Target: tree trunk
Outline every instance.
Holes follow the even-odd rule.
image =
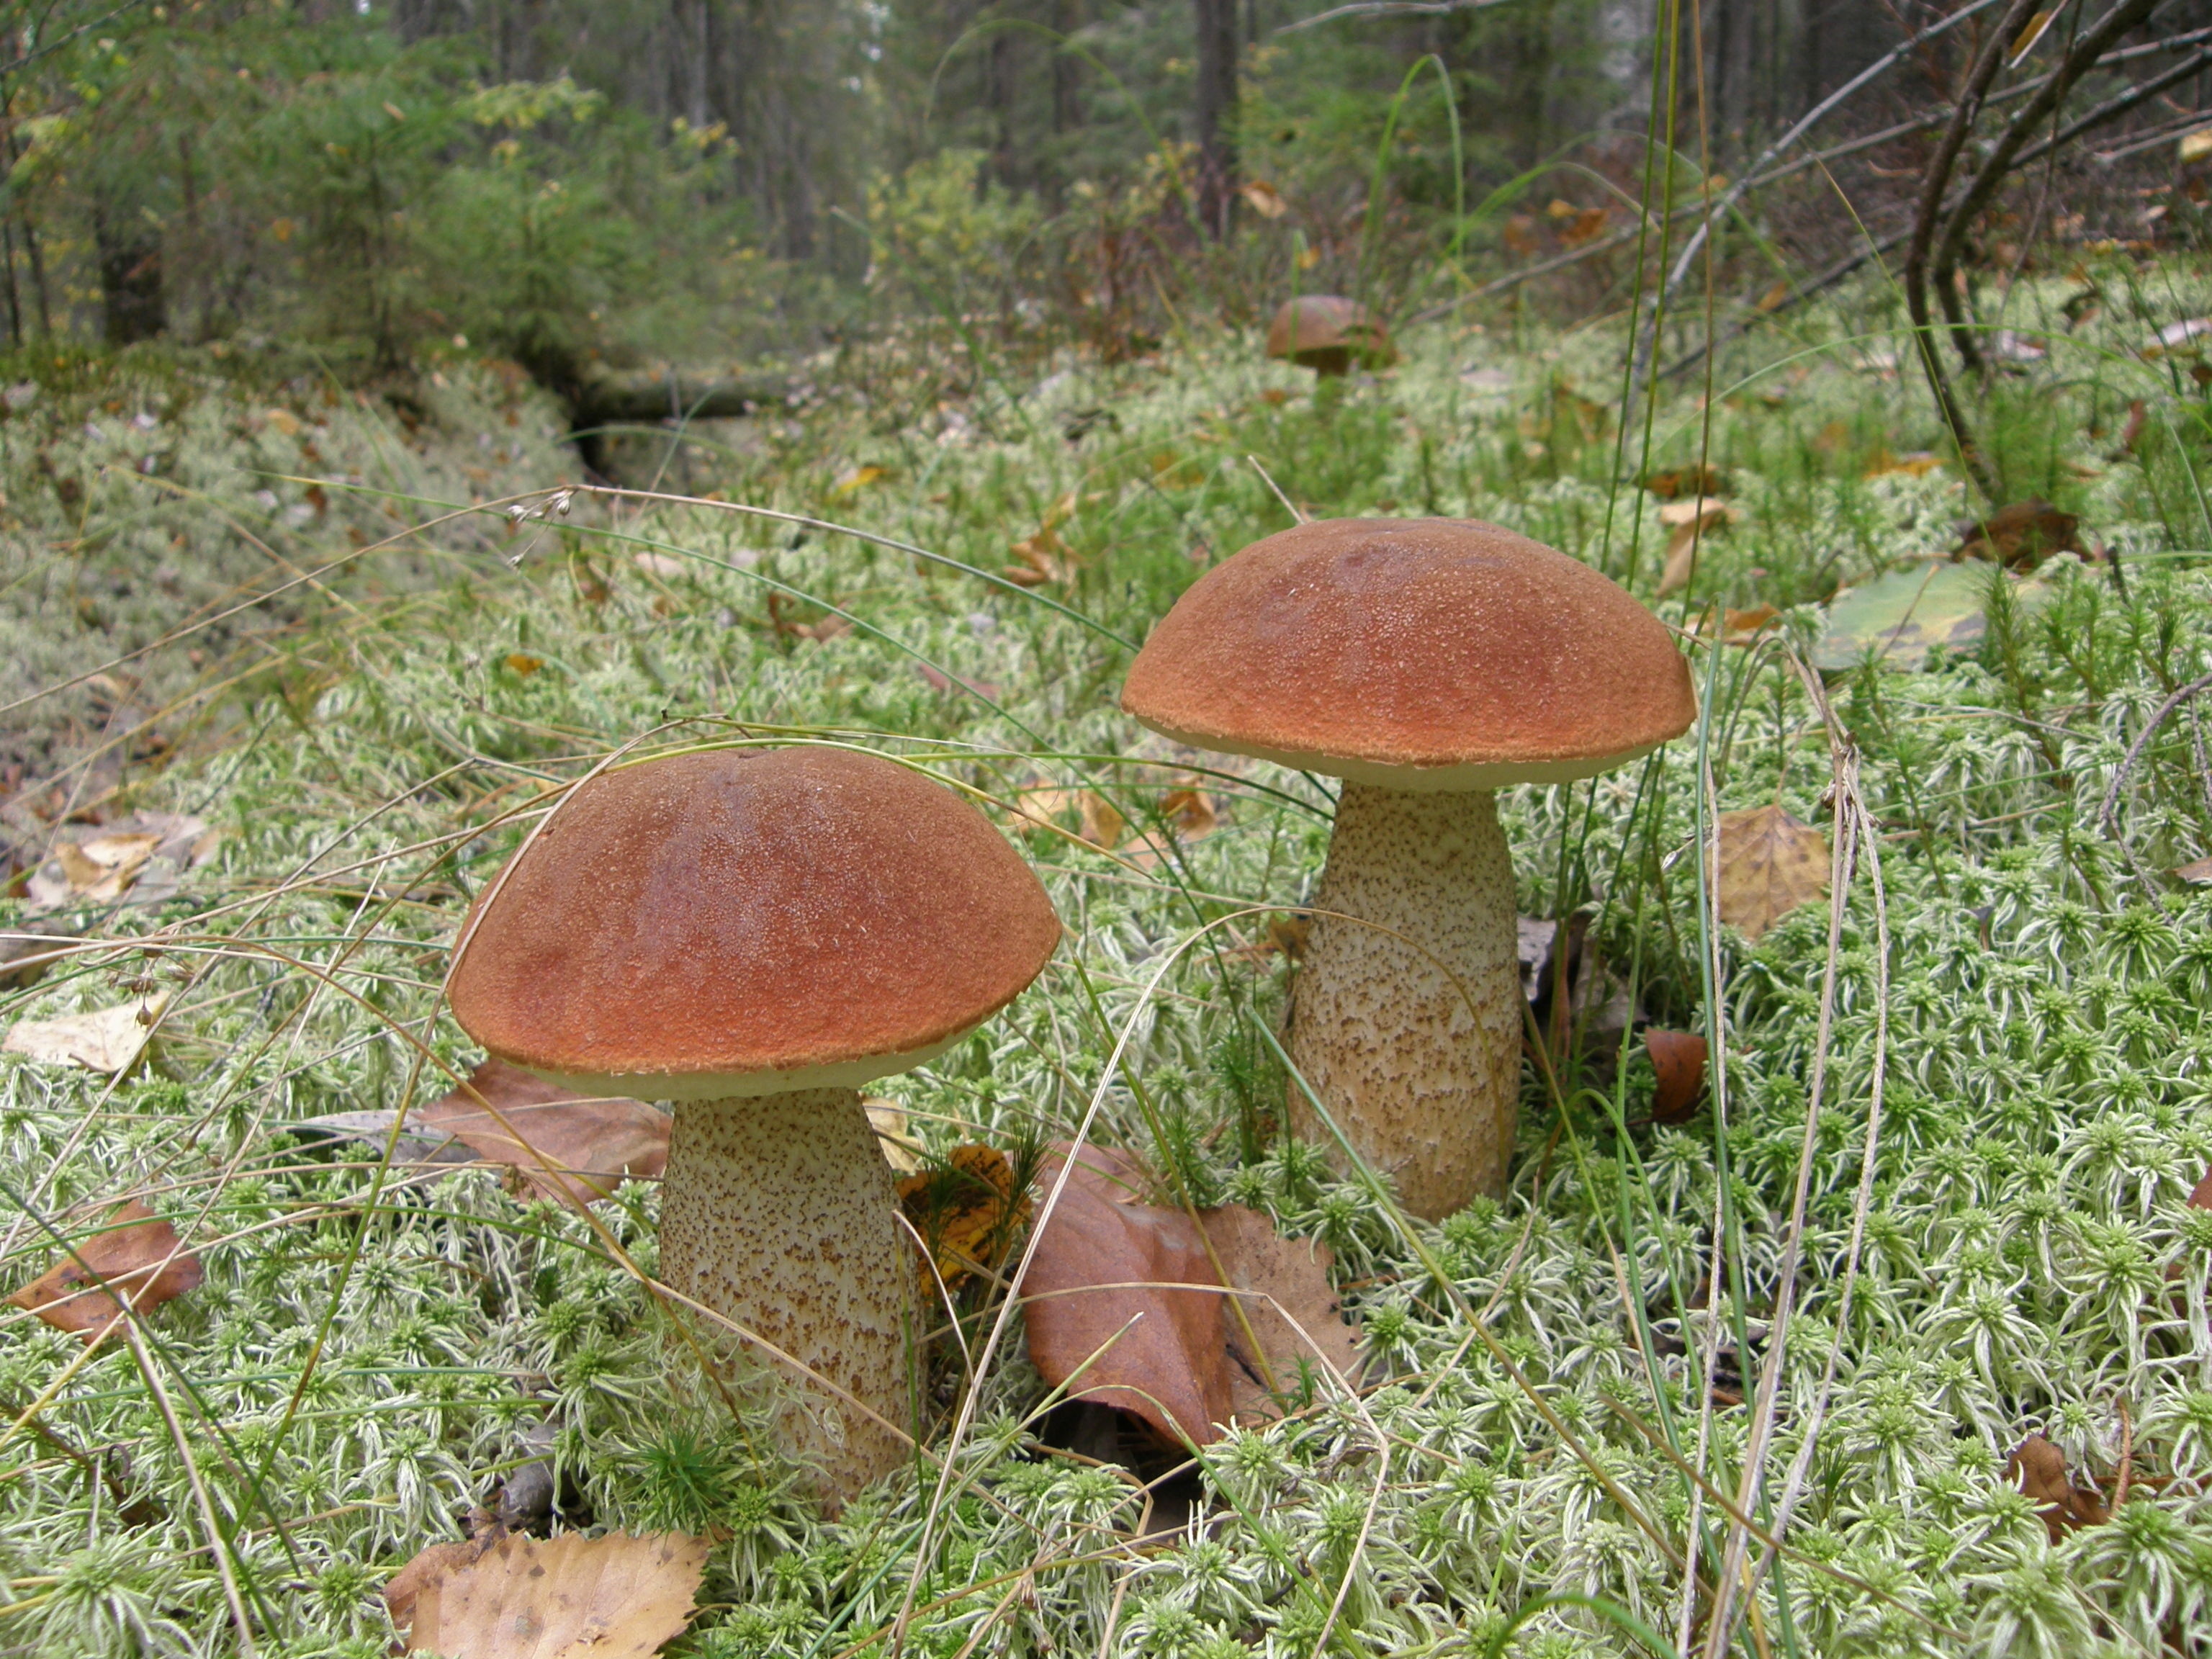
[[[1226,234],[1231,223],[1237,173],[1236,132],[1237,112],[1237,0],[1194,0],[1196,35],[1196,136],[1199,151],[1198,201],[1200,219],[1207,233],[1218,238]]]

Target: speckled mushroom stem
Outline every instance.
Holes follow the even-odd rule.
[[[916,1275],[897,1223],[894,1184],[856,1091],[828,1087],[760,1097],[678,1103],[661,1195],[660,1275],[665,1283],[775,1345],[896,1425],[911,1422],[906,1381],[908,1292]],[[837,1505],[911,1455],[898,1438],[837,1397],[769,1361],[774,1370],[794,1383],[794,1404],[781,1431],[787,1449],[821,1468],[820,1495]]]
[[[1414,793],[1346,781],[1340,793],[1333,839],[1314,908],[1362,919],[1357,923],[1317,915],[1294,992],[1287,1051],[1361,1157],[1392,1180],[1410,1213],[1438,1220],[1479,1195],[1502,1194],[1516,1131],[1522,1028],[1513,868],[1490,791]],[[1336,1142],[1293,1083],[1291,1092],[1293,1126],[1300,1135],[1334,1148]]]

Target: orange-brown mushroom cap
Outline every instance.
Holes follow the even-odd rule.
[[[1688,728],[1698,708],[1688,666],[1666,627],[1598,570],[1516,532],[1478,520],[1344,520],[1301,525],[1249,546],[1194,583],[1156,628],[1129,671],[1122,707],[1154,731],[1196,746],[1401,789],[1471,789],[1584,777],[1634,758]]]
[[[1038,974],[1057,945],[1060,926],[1035,874],[980,811],[945,787],[892,761],[835,749],[791,748],[693,752],[611,769],[575,789],[473,910],[447,989],[456,1018],[495,1055],[573,1086],[652,1098],[696,1099],[854,1085],[923,1062],[1012,1001]]]

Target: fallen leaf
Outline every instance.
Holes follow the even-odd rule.
[[[2154,358],[2167,351],[2188,345],[2201,337],[2212,333],[2212,319],[2200,317],[2179,320],[2164,326],[2158,331],[2150,347],[2147,349],[2144,355]]]
[[[2077,537],[2079,520],[2039,499],[2007,505],[1984,520],[1966,526],[1953,559],[1972,558],[1998,562],[2015,570],[2028,570],[2055,552],[2086,553]]]
[[[860,465],[838,477],[834,488],[839,495],[849,495],[889,476],[889,469],[875,465]]]
[[[267,423],[286,436],[296,435],[301,427],[301,422],[290,410],[279,407],[271,407],[265,410],[264,417]]]
[[[29,920],[16,923],[12,928],[0,933],[0,988],[22,988],[36,983],[52,963],[61,958],[69,948],[66,942],[77,937],[76,929],[65,924],[49,921]]]
[[[1911,565],[1838,592],[1826,609],[1825,631],[1811,655],[1814,667],[1831,672],[1856,668],[1871,655],[1886,668],[1911,672],[1922,666],[1934,647],[1955,652],[1978,645],[1987,633],[1986,607],[1991,576],[1980,564],[1933,562]],[[2053,590],[2039,578],[2019,581],[2014,591],[2019,603],[2030,609],[2048,601]]]
[[[1012,1199],[1013,1172],[1006,1155],[994,1146],[970,1144],[954,1147],[941,1168],[921,1168],[896,1184],[901,1206],[928,1254],[922,1268],[923,1306],[936,1306],[941,1298],[938,1283],[954,1289],[979,1269],[994,1272],[1031,1212],[1027,1194]]]
[[[2171,873],[2180,879],[2195,884],[2212,884],[2212,857],[2207,857],[2176,868]]]
[[[1343,1324],[1327,1274],[1330,1258],[1324,1247],[1278,1238],[1266,1216],[1234,1206],[1189,1214],[1140,1202],[1142,1170],[1125,1153],[1087,1146],[1076,1155],[1066,1186],[1036,1243],[1022,1285],[1031,1357],[1049,1384],[1070,1384],[1070,1396],[1130,1412],[1170,1443],[1211,1444],[1224,1425],[1280,1414],[1266,1381],[1290,1389],[1308,1365],[1358,1381],[1357,1333]],[[1209,1241],[1244,1311],[1239,1321],[1206,1249]],[[1071,1150],[1060,1144],[1038,1186],[1047,1192]]]
[[[1564,247],[1573,248],[1592,240],[1607,228],[1609,218],[1608,211],[1604,206],[1599,205],[1584,208],[1576,211],[1559,228],[1559,237]]]
[[[2028,1437],[2011,1455],[2007,1464],[2007,1480],[2034,1500],[2053,1545],[2083,1526],[2101,1525],[2110,1517],[2104,1499],[2095,1490],[2075,1486],[2068,1472],[2063,1452],[2039,1431]]]
[[[1743,647],[1752,644],[1769,630],[1769,626],[1781,614],[1776,606],[1763,604],[1746,610],[1724,609],[1720,618],[1722,640],[1724,644]],[[1707,633],[1707,617],[1701,617],[1696,632],[1702,635]]]
[[[1070,1395],[1133,1413],[1170,1443],[1209,1443],[1234,1413],[1235,1400],[1218,1291],[1177,1286],[1219,1285],[1187,1215],[1127,1200],[1139,1190],[1137,1167],[1123,1154],[1086,1146],[1074,1158],[1074,1167],[1035,1245],[1021,1284],[1030,1355],[1048,1385],[1071,1384]],[[1048,1193],[1070,1149],[1059,1144],[1039,1181],[1039,1193]]]
[[[1019,566],[1006,568],[1008,578],[1027,586],[1068,580],[1073,570],[1073,555],[1057,533],[1057,521],[1050,517],[1032,536],[1012,544],[1010,550],[1022,562]]]
[[[1793,283],[1787,277],[1778,281],[1764,292],[1755,303],[1754,309],[1762,313],[1771,313],[1778,309],[1789,301],[1795,290]]]
[[[1708,1048],[1704,1036],[1650,1028],[1644,1033],[1645,1045],[1658,1079],[1650,1116],[1655,1122],[1671,1125],[1687,1121],[1694,1114],[1696,1103],[1704,1091]]]
[[[676,556],[651,551],[643,551],[632,555],[632,562],[638,569],[651,576],[665,580],[681,575],[686,568],[686,561]]]
[[[1279,1395],[1292,1393],[1309,1370],[1325,1373],[1356,1389],[1364,1367],[1358,1330],[1345,1322],[1340,1299],[1328,1276],[1334,1254],[1322,1243],[1280,1237],[1267,1215],[1238,1205],[1200,1211],[1198,1219],[1219,1260],[1226,1283],[1245,1294],[1222,1299],[1224,1340],[1235,1371],[1231,1381],[1237,1423],[1246,1425],[1277,1419],[1284,1411]]]
[[[851,632],[854,624],[842,615],[826,615],[811,623],[796,623],[789,625],[789,631],[795,635],[822,643]]]
[[[535,656],[520,653],[509,653],[503,659],[507,669],[521,677],[527,677],[535,673],[544,666],[544,660]]]
[[[1104,850],[1110,851],[1120,845],[1127,832],[1127,823],[1121,813],[1097,792],[1086,790],[1079,794],[1079,835],[1083,840]]]
[[[1686,586],[1691,579],[1696,556],[1703,540],[1729,523],[1741,520],[1741,510],[1723,501],[1702,495],[1689,500],[1669,501],[1658,510],[1662,523],[1670,527],[1658,592],[1662,598]]]
[[[665,1167],[672,1118],[658,1109],[629,1098],[581,1097],[500,1060],[488,1059],[472,1072],[468,1085],[416,1109],[410,1122],[452,1136],[486,1161],[514,1168],[527,1188],[544,1196],[582,1206],[609,1194],[624,1176],[657,1179]],[[504,1126],[471,1095],[471,1089],[505,1118]]]
[[[1802,905],[1826,896],[1831,854],[1825,836],[1776,804],[1721,815],[1717,821],[1717,870],[1714,878],[1718,919],[1735,927],[1748,941],[1755,941],[1778,919]]]
[[[1219,827],[1220,818],[1212,798],[1196,787],[1181,787],[1164,793],[1158,805],[1161,816],[1173,828],[1179,841],[1194,842],[1211,835]]]
[[[155,996],[102,1009],[43,1021],[25,1020],[11,1028],[0,1048],[45,1063],[77,1066],[108,1074],[124,1073],[138,1058],[170,997],[165,991]]]
[[[1707,462],[1694,465],[1653,473],[1644,478],[1642,488],[1662,501],[1671,502],[1685,495],[1698,497],[1717,497],[1729,493],[1725,476]]]
[[[1913,477],[1922,477],[1946,465],[1944,459],[1934,452],[1917,451],[1893,456],[1886,448],[1875,452],[1862,474],[1866,479],[1899,473]]]
[[[2181,136],[2178,144],[2178,157],[2182,165],[2189,165],[2212,155],[2212,127],[2196,129]]]
[[[545,1541],[509,1533],[480,1551],[475,1545],[434,1545],[436,1560],[410,1583],[413,1562],[386,1589],[395,1624],[406,1624],[405,1653],[434,1653],[447,1659],[641,1659],[686,1631],[710,1548],[708,1540],[671,1533],[635,1537],[617,1533],[591,1539],[572,1532]]]
[[[26,881],[29,912],[39,915],[81,902],[113,902],[131,895],[131,903],[156,903],[175,890],[181,873],[211,859],[221,836],[201,818],[191,815],[148,812],[131,815],[77,842],[59,842]]]
[[[919,1154],[924,1150],[912,1137],[910,1121],[904,1109],[890,1100],[866,1097],[862,1102],[871,1128],[877,1136],[880,1152],[893,1170],[902,1175],[911,1174],[922,1167]]]
[[[48,1325],[92,1338],[123,1316],[123,1297],[141,1314],[201,1285],[204,1273],[198,1256],[182,1249],[173,1226],[134,1200],[112,1212],[104,1230],[82,1241],[47,1273],[8,1297],[12,1304],[30,1310]]]
[[[1264,180],[1254,179],[1243,184],[1239,192],[1245,202],[1263,218],[1272,221],[1282,217],[1288,205],[1274,186]]]
[[[1001,689],[993,682],[971,680],[947,674],[927,663],[918,663],[916,666],[921,678],[933,689],[941,692],[961,689],[993,702],[999,701]]]

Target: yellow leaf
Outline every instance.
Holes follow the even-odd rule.
[[[2011,63],[2015,65],[2026,57],[2041,40],[2058,15],[2057,8],[2041,10],[2033,15],[2014,40],[2008,54]]]
[[[542,659],[522,653],[510,653],[503,659],[506,667],[519,676],[526,677],[533,674],[544,665]]]
[[[1735,927],[1747,940],[1755,941],[1780,918],[1801,906],[1826,896],[1831,854],[1825,836],[1777,805],[1768,806],[1722,814],[1717,821],[1717,868],[1714,877],[1716,906],[1721,921]]]
[[[264,413],[267,423],[286,436],[295,435],[301,430],[301,422],[288,410],[279,407],[271,407]]]
[[[1264,218],[1273,220],[1282,217],[1288,205],[1275,187],[1263,180],[1255,179],[1246,183],[1239,191],[1246,203]]]
[[[1300,251],[1295,261],[1299,270],[1311,270],[1320,263],[1321,254],[1317,248],[1309,246]]]
[[[1083,840],[1109,852],[1120,844],[1127,831],[1127,823],[1121,812],[1094,791],[1084,791],[1080,799],[1080,825],[1079,832]]]
[[[2212,155],[2212,127],[2197,129],[2181,137],[2178,144],[2179,159],[2185,166]]]
[[[855,467],[840,477],[834,487],[839,495],[851,494],[888,476],[888,469],[875,465],[863,465]]]

